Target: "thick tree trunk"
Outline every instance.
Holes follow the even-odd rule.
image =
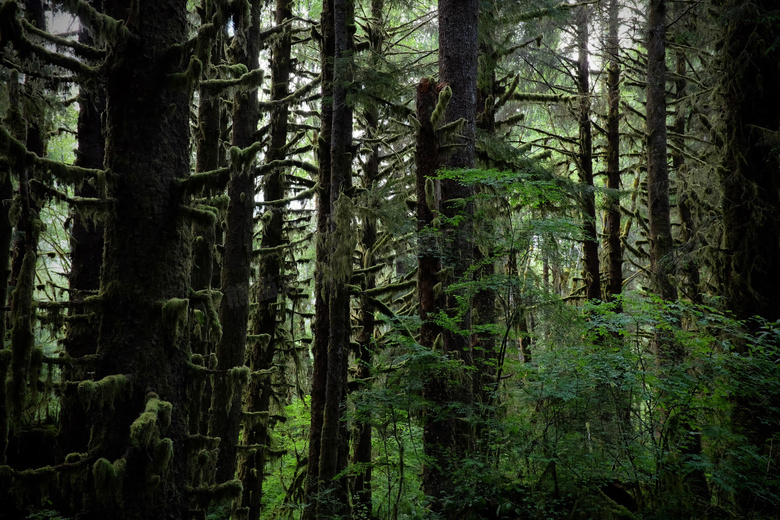
[[[780,122],[780,48],[775,44],[780,38],[780,24],[771,18],[777,8],[776,1],[758,0],[747,3],[735,0],[726,0],[720,6],[721,20],[726,21],[721,51],[721,71],[720,94],[722,98],[726,133],[723,137],[724,153],[720,179],[723,193],[722,197],[724,240],[722,288],[729,309],[751,329],[756,330],[762,321],[755,316],[771,321],[777,320],[780,314],[780,247],[778,237],[780,226],[780,177],[778,171],[780,160],[777,133]],[[780,395],[771,392],[760,399],[738,397],[732,418],[733,430],[739,435],[743,435],[766,460],[760,471],[768,475],[777,474],[780,459],[772,442],[777,430]],[[744,487],[735,498],[745,516],[773,515],[777,508],[762,490],[757,493]]]
[[[167,0],[144,2],[142,6],[131,0],[111,3],[109,15],[124,21],[132,36],[115,44],[115,53],[122,56],[107,71],[106,166],[113,173],[110,194],[115,202],[106,223],[105,248],[100,294],[102,315],[98,345],[99,362],[93,389],[104,394],[90,400],[90,392],[83,392],[84,399],[94,407],[113,401],[113,411],[107,406],[94,415],[90,451],[99,457],[94,472],[103,484],[117,489],[117,494],[100,494],[85,518],[150,519],[150,518],[185,518],[184,504],[187,422],[185,396],[188,356],[187,335],[181,326],[186,317],[190,267],[190,225],[175,195],[178,181],[187,178],[189,171],[189,98],[186,86],[173,86],[168,74],[182,71],[187,62],[172,60],[171,48],[185,44],[187,36],[186,10],[182,2]],[[104,468],[115,461],[114,468],[124,467],[119,474]],[[117,506],[117,496],[121,497],[122,507]],[[143,16],[133,15],[139,8]]]
[[[472,168],[474,164],[477,91],[479,2],[475,0],[439,0],[439,80],[452,90],[452,96],[446,108],[443,124],[464,120],[461,134],[455,141],[459,146],[441,159],[440,165],[450,168]],[[473,432],[465,417],[455,417],[450,411],[449,403],[456,402],[467,408],[473,400],[471,384],[451,384],[452,374],[442,374],[441,385],[433,387],[437,376],[426,382],[425,397],[430,403],[426,416],[423,441],[426,455],[432,461],[423,468],[423,489],[432,499],[433,511],[445,512],[444,497],[453,497],[458,470],[462,459],[473,446]],[[461,292],[447,290],[448,285],[464,281],[473,258],[473,188],[454,179],[443,179],[441,183],[441,212],[445,219],[463,218],[458,225],[447,224],[443,226],[445,244],[443,248],[442,265],[451,274],[441,281],[446,312],[452,317],[460,315],[459,330],[469,330],[471,326],[471,302],[463,301]],[[451,330],[442,330],[442,353],[463,361],[467,367],[473,363],[470,335]]]
[[[723,166],[720,177],[723,193],[723,218],[725,247],[723,287],[729,308],[739,320],[759,316],[771,321],[780,317],[780,244],[777,238],[780,225],[779,177],[777,173],[779,160],[777,140],[773,133],[780,127],[780,70],[777,65],[780,49],[771,42],[777,41],[780,25],[765,18],[776,8],[776,3],[769,0],[757,0],[747,4],[734,0],[727,0],[721,7],[723,19],[731,21],[725,28],[722,52],[721,96],[723,100],[726,134]]]
[[[580,182],[584,187],[582,194],[583,241],[583,256],[586,297],[590,299],[600,300],[602,296],[601,292],[600,265],[598,253],[598,239],[596,223],[595,195],[593,177],[592,136],[592,127],[590,118],[591,106],[590,97],[588,40],[589,36],[589,6],[581,6],[577,15],[578,68],[577,77],[577,87],[580,98],[579,115],[579,150],[578,161]]]
[[[255,135],[260,114],[256,87],[247,92],[240,91],[234,95],[231,160],[231,177],[228,187],[229,200],[222,268],[222,298],[220,308],[220,321],[222,325],[222,336],[217,348],[218,369],[228,370],[244,366],[249,309],[249,284],[251,273],[255,184],[253,172],[254,152],[249,151],[255,140]],[[233,480],[237,466],[237,446],[242,417],[244,385],[236,377],[222,377],[215,380],[209,427],[210,436],[221,438],[216,477],[218,483]],[[260,41],[259,37],[262,0],[251,0],[248,4],[237,4],[233,17],[236,32],[231,47],[235,64],[245,65],[250,72],[259,68]]]

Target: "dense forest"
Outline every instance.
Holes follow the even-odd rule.
[[[388,519],[771,519],[780,511],[780,12],[774,0],[218,0],[1,0],[0,5],[0,395],[0,519]]]

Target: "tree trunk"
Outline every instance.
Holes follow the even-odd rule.
[[[450,168],[473,168],[475,153],[475,131],[477,106],[478,42],[479,1],[475,0],[439,0],[439,81],[451,89],[453,95],[446,107],[443,123],[448,124],[462,119],[464,123],[461,134],[455,141],[459,146],[441,159],[440,165]],[[432,499],[432,509],[439,513],[446,511],[443,498],[453,498],[457,475],[462,460],[473,446],[473,431],[463,416],[454,416],[449,410],[449,403],[456,402],[467,408],[473,400],[471,384],[450,382],[454,377],[466,377],[462,375],[442,374],[441,385],[434,389],[438,376],[426,381],[425,396],[430,403],[426,418],[423,439],[426,456],[432,461],[423,468],[423,489]],[[440,213],[451,223],[455,217],[464,218],[457,226],[449,223],[442,226],[445,243],[443,249],[442,266],[452,274],[441,280],[445,311],[452,317],[460,314],[459,329],[468,331],[471,327],[471,302],[461,302],[463,294],[459,291],[447,291],[449,285],[464,281],[473,258],[473,188],[455,179],[442,179]],[[461,360],[469,367],[473,362],[470,335],[444,329],[442,333],[442,354]]]
[[[222,298],[220,306],[220,321],[222,325],[222,336],[217,348],[218,369],[229,370],[244,366],[249,308],[249,284],[251,273],[255,184],[253,172],[254,151],[250,151],[260,115],[256,86],[247,92],[239,91],[234,95],[231,160],[231,177],[228,187],[229,200],[222,269]],[[211,436],[221,438],[216,477],[218,484],[235,478],[237,463],[237,446],[242,417],[244,386],[235,376],[216,378],[210,416],[209,431]],[[231,47],[235,64],[245,65],[250,72],[259,69],[261,0],[252,0],[246,4],[238,4],[233,15],[235,34]]]
[[[253,341],[247,354],[251,372],[272,369],[277,347],[283,346],[284,336],[279,329],[279,319],[283,320],[284,306],[280,310],[279,296],[283,294],[283,271],[285,252],[273,252],[260,257],[258,269],[259,281],[255,287],[256,308],[252,317],[251,330],[257,339]],[[270,445],[270,425],[268,421],[252,421],[245,424],[243,443],[249,446],[261,446],[246,455],[240,466],[240,477],[244,485],[243,504],[249,508],[249,518],[256,518],[260,515],[265,467],[270,458],[266,447]],[[279,102],[289,95],[291,45],[291,32],[288,27],[281,32],[278,41],[272,46],[271,73],[271,100]],[[285,147],[287,141],[289,108],[286,102],[271,107],[270,122],[270,142],[265,158],[266,164],[286,158]],[[251,380],[246,397],[247,413],[269,413],[273,390],[271,377]],[[285,207],[267,207],[272,216],[264,223],[261,239],[261,249],[280,247],[285,241],[283,231]],[[268,173],[263,184],[263,197],[266,201],[283,199],[285,195],[284,168],[275,168]],[[280,26],[292,18],[292,0],[276,0],[275,23]]]
[[[589,36],[589,6],[581,6],[577,15],[578,64],[577,83],[578,93],[580,97],[579,118],[579,150],[578,162],[580,178],[580,182],[584,187],[582,195],[582,211],[584,240],[583,247],[584,274],[587,298],[593,300],[601,300],[602,296],[601,291],[600,268],[598,252],[598,238],[596,224],[595,195],[593,177],[592,138],[592,127],[590,118],[591,106],[590,97],[588,40]]]
[[[370,410],[361,409],[356,420],[353,460],[361,469],[354,479],[352,515],[355,518],[373,519],[372,488],[372,427]],[[361,285],[363,293],[360,300],[360,332],[357,338],[358,345],[356,354],[357,370],[356,379],[368,387],[372,376],[372,353],[374,349],[374,334],[376,326],[374,315],[375,310],[370,298],[365,292],[376,288],[376,274],[372,271],[367,271]],[[383,18],[384,0],[371,0],[370,41],[370,66],[379,68],[384,45]],[[373,266],[375,262],[373,251],[377,238],[377,220],[371,215],[365,215],[361,239],[363,251],[361,267],[365,269]],[[363,169],[363,188],[370,191],[379,179],[380,151],[378,144],[373,144]],[[376,103],[371,103],[363,112],[366,123],[366,135],[369,140],[377,139],[379,135],[379,110]]]
[[[84,299],[98,293],[103,253],[103,225],[85,220],[77,211],[71,213],[72,225],[70,237],[71,253],[71,268],[68,279],[70,291],[69,321],[63,345],[69,357],[75,359],[97,353],[97,323],[84,303]],[[86,168],[103,169],[105,140],[101,119],[106,107],[105,86],[100,80],[95,86],[81,85],[78,94],[79,113],[77,122],[78,142],[75,165]],[[77,397],[75,384],[63,385],[58,443],[61,459],[70,452],[81,452],[88,443],[89,433],[83,426],[87,420],[82,406]],[[74,382],[85,379],[86,375],[76,364],[63,366],[62,380]],[[94,185],[85,183],[75,192],[78,197],[102,197]],[[79,42],[89,45],[95,44],[88,28],[82,28],[79,32]]]
[[[722,42],[720,94],[722,98],[725,126],[723,163],[720,172],[724,229],[723,290],[728,307],[738,319],[747,321],[748,328],[755,330],[761,325],[761,318],[771,321],[777,320],[780,313],[780,242],[777,237],[780,226],[780,204],[778,168],[780,164],[777,130],[780,125],[780,48],[775,44],[780,36],[780,25],[772,17],[776,10],[776,2],[760,0],[748,3],[734,0],[726,0],[720,6],[721,19],[727,21]],[[761,474],[776,474],[779,461],[772,439],[776,436],[780,395],[766,392],[760,399],[742,396],[737,397],[732,418],[733,429],[737,435],[744,435],[755,451],[767,459],[761,463]],[[735,498],[744,516],[771,515],[776,511],[776,505],[763,489],[757,492],[744,487]]]
[[[330,254],[325,238],[328,234],[331,209],[331,144],[333,117],[332,89],[333,85],[333,58],[335,54],[335,44],[333,30],[333,9],[332,0],[324,0],[320,23],[322,40],[320,52],[322,101],[320,112],[321,125],[317,145],[317,151],[319,171],[319,190],[317,206],[317,235],[322,238],[316,241],[315,298],[315,311],[312,352],[313,356],[313,368],[311,386],[311,417],[306,485],[307,506],[302,515],[303,520],[311,520],[317,518],[317,503],[320,493],[320,461],[322,432],[327,381],[330,310],[330,300],[329,285],[324,272]]]
[[[354,241],[350,230],[352,214],[351,203],[346,192],[351,187],[352,137],[352,110],[347,101],[347,87],[351,82],[351,64],[352,38],[349,26],[354,20],[354,4],[349,0],[333,0],[334,73],[332,87],[332,131],[330,145],[331,165],[330,215],[328,226],[329,257],[326,289],[329,293],[329,341],[327,355],[326,387],[321,438],[319,469],[320,493],[324,495],[317,506],[320,516],[334,515],[340,517],[348,515],[348,496],[345,478],[335,478],[346,466],[344,418],[346,399],[347,368],[351,330],[350,301],[347,285],[351,276]]]
[[[647,181],[651,272],[654,290],[665,300],[674,300],[677,294],[671,280],[673,261],[673,243],[671,234],[667,156],[666,91],[665,39],[666,35],[666,0],[651,0],[648,17],[649,34],[648,39],[648,61],[646,109],[647,145]]]
[[[186,8],[180,1],[162,0],[142,4],[130,0],[112,3],[108,14],[122,20],[132,36],[114,43],[119,57],[107,71],[106,166],[113,174],[110,194],[115,202],[106,223],[104,258],[100,292],[102,316],[98,344],[99,362],[93,389],[104,394],[91,401],[85,391],[84,400],[96,407],[101,400],[113,398],[113,411],[107,406],[94,417],[90,451],[101,458],[94,464],[99,486],[116,487],[117,494],[99,494],[85,518],[147,519],[151,518],[185,518],[184,502],[187,424],[185,395],[189,346],[181,324],[186,318],[190,268],[190,225],[176,196],[177,183],[189,174],[189,97],[186,86],[174,85],[168,74],[183,71],[186,57],[176,61],[170,50],[187,42]],[[104,470],[113,461],[125,467],[118,473]],[[116,503],[121,496],[122,508]]]
[[[607,170],[607,187],[610,191],[607,197],[607,213],[605,231],[606,236],[607,264],[607,298],[621,294],[623,281],[622,268],[622,247],[620,237],[621,228],[620,201],[618,193],[621,186],[620,159],[620,90],[619,41],[618,37],[619,23],[619,11],[618,0],[610,0],[608,10],[609,25],[607,43],[607,52],[609,59],[607,70],[607,95],[608,103],[606,164]]]

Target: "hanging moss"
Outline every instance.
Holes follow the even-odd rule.
[[[153,452],[154,453],[152,471],[162,476],[164,476],[167,472],[174,455],[174,445],[172,439],[166,437],[155,441]]]
[[[209,210],[190,206],[180,205],[179,208],[179,215],[184,219],[204,228],[215,227],[217,220],[217,216],[214,212]]]
[[[430,118],[430,122],[433,127],[436,128],[444,116],[446,111],[447,106],[452,97],[452,91],[449,85],[446,85],[439,93],[437,104]]]
[[[225,189],[229,181],[230,171],[229,167],[223,167],[215,170],[192,174],[185,179],[178,180],[179,185],[187,195],[193,195],[197,194],[202,195],[221,192]]]
[[[205,80],[200,83],[202,89],[207,90],[210,94],[214,94],[224,93],[229,94],[241,88],[249,90],[257,87],[261,85],[264,77],[264,73],[262,69],[257,69],[250,72],[247,72],[240,77],[235,79],[215,79]],[[242,65],[245,70],[247,68]]]
[[[78,395],[85,410],[89,411],[93,405],[97,405],[98,410],[108,406],[112,411],[114,408],[114,404],[117,398],[124,399],[130,396],[132,389],[132,385],[130,379],[123,374],[109,375],[98,381],[85,380],[80,382],[77,389]]]
[[[92,472],[96,495],[99,501],[106,503],[115,502],[122,505],[122,489],[126,464],[126,460],[122,458],[116,460],[112,463],[104,458],[99,458],[93,465]]]
[[[235,392],[243,392],[244,387],[249,383],[251,374],[249,367],[243,366],[233,367],[227,371],[228,385],[228,397],[226,401],[226,412],[229,414]]]
[[[197,56],[191,56],[187,69],[183,72],[179,73],[168,74],[167,78],[169,87],[176,89],[184,90],[191,93],[197,86],[203,73],[203,63]]]
[[[153,391],[147,394],[147,399],[144,412],[130,425],[130,440],[132,445],[143,448],[148,448],[158,439],[161,432],[168,428],[170,424],[173,405],[169,402],[161,400]]]
[[[223,504],[230,501],[237,502],[240,500],[243,491],[243,487],[240,480],[233,480],[219,484],[188,489],[201,509],[206,509],[213,505]]]
[[[87,2],[83,0],[62,0],[61,3],[64,8],[79,18],[80,23],[89,27],[95,31],[100,39],[107,42],[117,43],[133,36],[123,21],[117,20],[98,11]]]
[[[448,143],[453,140],[456,136],[460,134],[467,121],[463,117],[457,120],[446,124],[440,127],[436,130],[437,136],[441,143]],[[447,149],[450,145],[443,144],[439,149]],[[461,146],[459,144],[455,146]]]
[[[27,390],[30,373],[34,340],[33,325],[33,307],[32,303],[33,285],[37,256],[34,251],[27,251],[24,256],[16,288],[13,293],[11,311],[11,347],[12,353],[10,377],[6,380],[6,403],[12,423],[18,428],[21,424],[21,416],[27,400]],[[37,241],[37,235],[29,238]]]
[[[162,313],[163,323],[173,338],[177,337],[181,331],[183,327],[186,327],[188,321],[189,299],[184,299],[172,298],[164,303],[162,307]]]

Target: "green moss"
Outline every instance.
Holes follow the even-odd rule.
[[[446,85],[439,93],[437,104],[431,116],[430,121],[431,124],[435,129],[438,125],[445,115],[446,109],[452,97],[452,90],[449,85]]]
[[[171,421],[172,403],[161,400],[155,393],[151,392],[147,395],[147,399],[144,412],[130,425],[130,440],[132,445],[143,448],[147,448],[153,445],[159,438],[160,433],[169,427]]]
[[[212,505],[223,504],[229,502],[236,502],[240,500],[243,491],[243,487],[240,480],[234,480],[223,483],[209,486],[203,486],[190,490],[196,501],[201,508],[205,509]]]
[[[38,256],[33,251],[28,251],[24,256],[16,288],[13,292],[11,310],[11,348],[12,352],[11,367],[11,373],[6,384],[6,403],[12,423],[16,426],[20,426],[22,413],[27,401],[28,382],[31,378],[31,366],[34,338],[32,322],[34,314],[32,302],[34,276]],[[31,240],[38,240],[36,235]]]
[[[184,299],[172,298],[165,302],[162,307],[162,316],[164,325],[173,338],[177,337],[181,331],[186,325],[188,321],[189,299]]]
[[[120,504],[122,503],[122,488],[126,464],[126,460],[122,458],[116,460],[112,463],[104,458],[100,458],[93,464],[92,473],[96,495],[99,501],[106,503],[114,501]]]
[[[154,463],[153,470],[160,475],[165,475],[167,472],[174,455],[174,445],[172,439],[166,437],[155,442],[154,451]]]
[[[183,218],[193,222],[197,225],[205,228],[215,226],[217,221],[216,214],[212,211],[206,209],[196,208],[191,206],[179,205],[179,214]]]
[[[83,407],[88,411],[94,405],[101,409],[106,406],[112,409],[117,398],[126,398],[132,391],[132,386],[130,381],[124,374],[118,374],[109,376],[97,381],[86,380],[79,383],[77,391]]]
[[[179,89],[191,92],[195,89],[199,82],[203,71],[203,63],[197,56],[192,56],[185,72],[169,74],[167,77],[169,86],[175,89]]]

